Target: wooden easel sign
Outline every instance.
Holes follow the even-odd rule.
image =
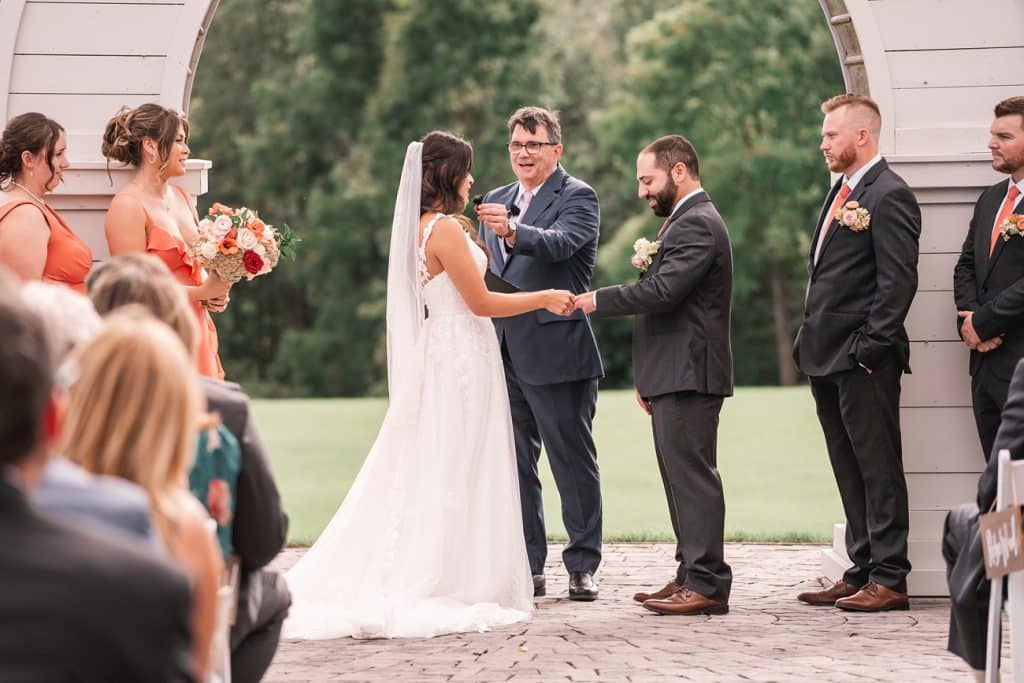
[[[978,516],[986,574],[990,580],[1024,569],[1024,531],[1020,506],[1015,504],[1002,510]]]

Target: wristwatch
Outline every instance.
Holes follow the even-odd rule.
[[[507,239],[515,235],[518,227],[517,225],[517,221],[509,219],[507,225],[508,231],[504,237]]]

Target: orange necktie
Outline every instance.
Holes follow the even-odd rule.
[[[835,215],[837,211],[845,202],[852,191],[848,184],[844,183],[834,199],[834,201],[824,219],[815,254],[815,263],[820,255],[821,248],[832,223],[835,219]]]
[[[1016,203],[1017,198],[1020,194],[1020,191],[1016,185],[1011,185],[1007,196],[997,217],[993,227],[991,238],[989,256],[991,257],[997,242],[1000,236],[1000,227],[1010,214]]]

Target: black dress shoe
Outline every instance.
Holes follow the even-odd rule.
[[[546,583],[545,574],[532,575],[534,591],[534,597],[541,597],[546,595]]]
[[[592,574],[588,572],[571,572],[569,586],[569,599],[577,601],[592,601],[598,599],[598,588],[596,584],[593,580]]]

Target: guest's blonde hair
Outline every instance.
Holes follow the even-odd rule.
[[[62,362],[74,349],[82,347],[96,335],[103,325],[103,321],[88,298],[64,285],[41,281],[30,281],[22,286],[20,292],[25,303],[43,319],[58,363]]]
[[[198,345],[198,331],[195,317],[184,289],[174,278],[163,261],[153,255],[142,253],[127,253],[108,259],[88,281],[89,296],[99,314],[104,316],[121,307],[130,304],[140,304],[159,320],[172,328],[180,337],[190,356],[195,357]]]
[[[140,306],[128,306],[108,316],[104,329],[83,350],[79,359],[79,378],[71,388],[63,452],[72,460],[91,472],[121,477],[141,485],[148,493],[157,527],[166,543],[175,537],[174,521],[171,517],[174,498],[187,488],[187,473],[194,459],[201,402],[197,376],[178,336],[166,325],[154,319]]]

